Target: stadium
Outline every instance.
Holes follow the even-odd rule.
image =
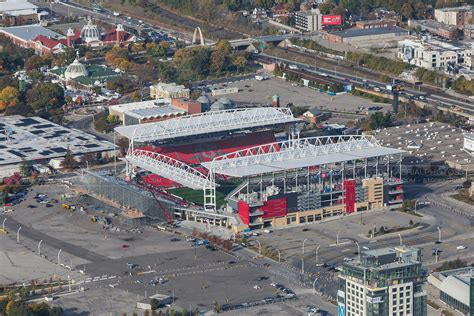
[[[129,140],[129,149],[126,156],[125,181],[131,186],[135,186],[158,202],[158,207],[139,207],[126,192],[119,202],[128,208],[138,209],[151,218],[168,222],[177,219],[191,220],[228,227],[238,231],[316,222],[335,216],[385,207],[403,202],[403,190],[400,175],[403,151],[381,146],[373,136],[353,135],[300,138],[296,126],[302,122],[294,117],[290,109],[267,107],[214,111],[145,124],[116,127],[115,132]],[[288,138],[278,142],[275,137],[275,131],[287,131]]]

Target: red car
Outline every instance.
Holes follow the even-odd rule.
[[[123,248],[125,249],[131,247],[129,245],[125,244],[123,244],[122,247]]]

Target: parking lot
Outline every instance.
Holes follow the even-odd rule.
[[[74,205],[77,200],[76,194],[65,185],[61,184],[35,186],[26,196],[26,200],[13,207],[14,211],[11,216],[23,224],[52,237],[110,258],[118,258],[141,255],[148,253],[158,253],[182,249],[186,246],[179,243],[175,244],[168,242],[173,235],[157,231],[149,227],[145,227],[139,230],[129,229],[123,226],[117,218],[111,217],[112,225],[121,229],[104,229],[102,223],[91,221],[91,216],[108,217],[108,213],[91,205],[84,205],[85,210],[77,209],[73,211],[62,208],[62,204]],[[72,259],[74,266],[87,263],[87,261],[72,257],[68,257],[67,250],[63,248],[62,257],[65,262]],[[47,243],[43,244],[42,254],[49,256],[56,256],[58,249],[49,249]],[[33,198],[38,194],[47,194],[46,200],[50,203],[39,203]],[[60,199],[66,193],[73,197],[66,199]],[[55,199],[59,202],[51,203]]]
[[[278,95],[280,98],[280,106],[286,106],[289,102],[297,106],[322,109],[327,111],[346,112],[342,115],[338,113],[333,113],[333,118],[329,121],[347,121],[347,119],[361,117],[366,113],[369,107],[377,106],[382,107],[380,111],[387,111],[391,108],[389,104],[385,104],[373,103],[369,100],[361,97],[357,97],[350,94],[343,94],[335,96],[330,96],[310,88],[290,83],[278,78],[272,77],[271,79],[261,81],[251,80],[229,83],[227,87],[239,87],[239,93],[226,95],[231,100],[241,104],[272,104],[272,95]],[[358,116],[346,116],[350,114],[356,114],[357,113],[362,114]]]

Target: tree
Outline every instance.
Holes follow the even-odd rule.
[[[89,166],[93,166],[97,164],[99,160],[98,161],[97,153],[86,153],[88,154],[83,154],[80,159],[80,164],[84,167]]]
[[[45,82],[41,82],[36,84],[33,88],[28,90],[26,94],[26,99],[28,104],[36,111],[44,110],[46,113],[48,109],[56,109],[61,107],[65,104],[64,90],[59,85],[51,83]]]
[[[152,298],[150,302],[151,308],[153,310],[157,310],[160,306],[160,304],[158,300],[154,298]]]
[[[149,310],[145,310],[144,312],[144,316],[150,316],[150,314]]]
[[[64,158],[60,165],[61,165],[61,167],[65,169],[70,170],[77,168],[78,164],[78,163],[72,154],[72,152],[68,149]]]
[[[181,312],[181,316],[187,316],[188,314],[188,312],[186,308],[183,308]]]
[[[232,62],[233,65],[240,71],[244,69],[247,63],[247,60],[245,56],[243,55],[234,55]]]
[[[7,86],[0,91],[0,101],[4,102],[5,105],[11,105],[12,103],[16,103],[17,100],[20,94],[17,88],[11,86]]]
[[[27,161],[23,158],[22,159],[20,166],[20,173],[22,177],[26,177],[30,175],[30,167]]]

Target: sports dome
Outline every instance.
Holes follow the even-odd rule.
[[[88,73],[86,67],[82,64],[76,59],[75,59],[73,63],[72,63],[67,67],[65,72],[64,75],[66,79],[73,79],[82,76],[88,76]]]
[[[93,41],[99,41],[100,39],[100,32],[97,26],[92,24],[92,20],[89,20],[87,24],[82,28],[81,33],[81,38],[85,43],[89,43]]]

